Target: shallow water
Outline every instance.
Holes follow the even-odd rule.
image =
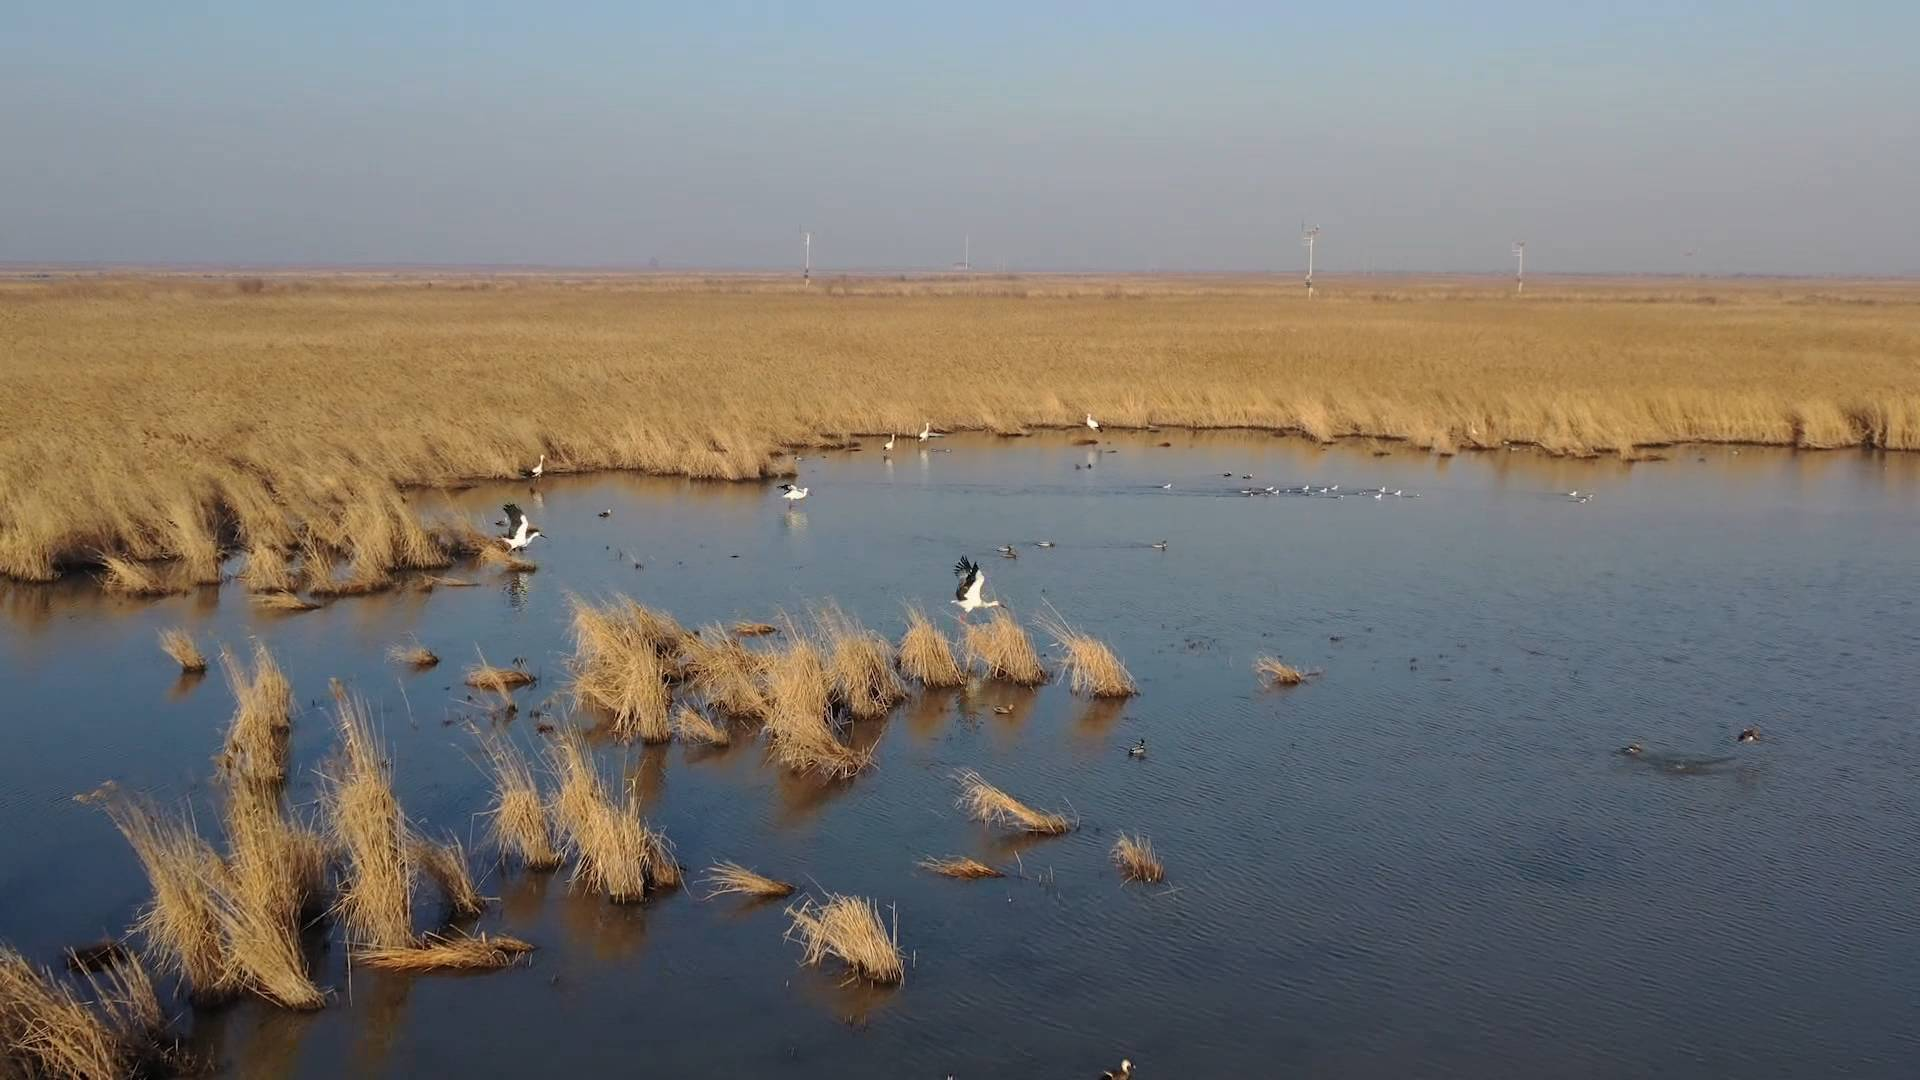
[[[547,529],[534,575],[458,570],[482,587],[354,599],[292,617],[254,612],[237,585],[151,604],[102,597],[81,583],[0,593],[0,676],[11,690],[0,771],[0,935],[39,959],[127,924],[146,891],[136,862],[99,812],[69,799],[108,778],[210,811],[210,765],[232,704],[219,675],[185,684],[154,645],[158,628],[185,623],[203,643],[267,639],[297,686],[294,798],[308,802],[332,733],[321,700],[335,675],[377,704],[407,811],[430,826],[477,837],[486,796],[458,671],[476,655],[525,658],[542,674],[511,726],[530,743],[533,710],[563,698],[567,594],[628,593],[696,625],[834,601],[894,636],[905,599],[948,613],[956,557],[981,558],[994,593],[1028,619],[1049,602],[1128,661],[1143,693],[1121,706],[989,685],[914,699],[860,737],[878,739],[879,767],[845,785],[803,783],[766,766],[759,750],[607,749],[694,869],[724,858],[894,907],[913,965],[899,990],[857,990],[798,964],[780,909],[673,894],[633,908],[570,893],[566,878],[491,871],[482,889],[501,899],[480,922],[540,945],[531,966],[482,976],[411,978],[345,970],[339,943],[314,957],[336,1003],[311,1016],[246,1005],[185,1016],[196,1045],[230,1076],[559,1074],[570,1069],[839,1077],[1091,1075],[1130,1056],[1143,1076],[1908,1076],[1920,1054],[1919,796],[1920,694],[1920,456],[1677,449],[1666,463],[1571,462],[1512,452],[1443,459],[1251,436],[1161,433],[1074,447],[1066,436],[961,439],[805,459],[811,497],[790,515],[766,487],[596,476],[472,489],[450,499],[478,515],[514,497]],[[971,766],[1030,803],[1076,811],[1082,828],[1063,838],[1009,843],[959,818],[950,773]],[[1149,832],[1169,867],[1166,887],[1121,886],[1106,857],[1118,829]],[[927,854],[968,854],[1024,871],[1024,878],[956,883],[915,871]],[[1241,498],[1243,485],[1400,488],[1421,498]],[[1292,690],[1261,690],[1250,666],[1264,652],[1325,674]],[[443,655],[438,670],[398,671],[383,650],[412,634]],[[1654,753],[1642,762],[1613,752],[1634,739]],[[1757,746],[1731,742],[1750,723],[1766,733]]]

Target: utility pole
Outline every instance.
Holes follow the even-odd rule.
[[[970,273],[971,269],[970,252],[970,234],[967,234],[964,241],[963,252],[963,271]]]
[[[1513,242],[1512,253],[1517,260],[1516,271],[1516,296],[1524,293],[1524,256],[1526,244],[1524,240]]]
[[[803,284],[810,285],[811,277],[811,245],[812,235],[810,230],[803,230]]]
[[[1308,300],[1312,299],[1314,294],[1314,284],[1313,280],[1315,247],[1320,228],[1316,226],[1309,229],[1302,223],[1302,242],[1308,252],[1305,284]]]

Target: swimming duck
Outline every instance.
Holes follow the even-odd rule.
[[[1129,1080],[1132,1076],[1132,1068],[1130,1060],[1124,1058],[1117,1070],[1103,1071],[1098,1080]]]
[[[613,515],[613,511],[610,509],[604,509],[598,512],[596,516],[603,519],[609,518]]]
[[[1168,546],[1167,541],[1163,540],[1152,543],[1151,547],[1156,550],[1166,550]]]
[[[1141,738],[1127,750],[1128,756],[1136,758],[1143,758],[1147,754],[1146,740]]]
[[[1618,753],[1628,756],[1638,756],[1643,753],[1644,748],[1639,742],[1633,742],[1620,749]]]
[[[1009,545],[1003,545],[995,549],[1001,557],[1010,559],[1017,558],[1017,550]]]
[[[997,705],[992,707],[993,713],[997,715],[1011,715],[1014,710],[1012,706],[1008,705]]]
[[[1736,737],[1736,741],[1740,743],[1752,743],[1760,740],[1760,734],[1757,728],[1749,726],[1741,730]]]
[[[1052,548],[1055,546],[1054,542],[1045,540],[1036,542],[1036,546],[1042,548]]]

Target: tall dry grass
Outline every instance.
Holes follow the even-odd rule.
[[[666,869],[652,865],[664,846],[647,825],[632,797],[613,800],[583,734],[572,730],[549,744],[550,765],[559,786],[553,801],[554,815],[575,863],[574,880],[592,890],[602,892],[615,903],[634,903],[645,899],[649,889]],[[677,884],[677,866],[669,874]]]
[[[463,919],[473,918],[484,912],[487,900],[479,893],[472,877],[464,847],[458,839],[450,835],[438,841],[415,832],[408,836],[409,858],[423,876],[434,884],[442,898],[448,913],[454,918]]]
[[[34,967],[15,950],[0,945],[0,1077],[34,1080],[42,1078],[65,1080],[116,1080],[130,1074],[129,1054],[108,1016],[91,1008],[52,972]]]
[[[900,670],[908,677],[930,688],[948,688],[963,685],[966,680],[965,672],[955,658],[951,643],[919,607],[909,605],[906,610],[908,628],[903,637],[898,652]]]
[[[682,704],[673,711],[672,726],[674,734],[684,742],[724,747],[731,744],[732,736],[727,727],[693,706]]]
[[[677,659],[691,637],[669,617],[621,596],[598,606],[574,596],[572,600],[575,652],[570,664],[574,680],[572,690],[576,704],[604,716],[616,738],[658,744],[671,739],[669,674]]]
[[[159,635],[160,647],[165,654],[176,662],[184,673],[200,673],[207,669],[207,661],[190,632],[180,626],[161,630]]]
[[[971,622],[964,625],[965,645],[970,664],[978,661],[989,677],[1025,686],[1038,686],[1046,681],[1046,672],[1029,636],[1012,615],[1003,610],[996,610],[985,623]]]
[[[1111,858],[1126,881],[1149,883],[1161,882],[1165,875],[1163,864],[1156,854],[1151,840],[1142,835],[1132,835],[1122,832],[1111,850]]]
[[[374,948],[400,948],[413,944],[411,896],[417,868],[408,846],[409,829],[392,787],[390,763],[364,704],[338,692],[336,714],[340,751],[325,789],[327,811],[334,837],[344,857],[337,908],[355,946]]]
[[[43,580],[107,554],[188,563],[206,534],[282,549],[355,513],[398,521],[393,493],[409,487],[513,476],[544,449],[555,469],[626,469],[722,480],[789,472],[781,447],[835,440],[850,431],[915,430],[926,419],[945,430],[1014,431],[1077,424],[1089,408],[1111,426],[1257,427],[1323,439],[1355,434],[1463,450],[1518,441],[1569,454],[1689,441],[1920,448],[1920,287],[1908,282],[1535,280],[1522,301],[1493,279],[1324,279],[1311,304],[1291,278],[1066,277],[843,281],[811,289],[767,278],[524,277],[450,290],[440,281],[317,276],[243,300],[228,282],[159,276],[0,282],[0,431],[0,574]],[[345,556],[367,565],[431,561],[397,524],[392,538]],[[142,401],[142,438],[128,438],[119,402]],[[408,424],[390,423],[391,402],[409,401]],[[60,484],[42,481],[46,461],[61,462]]]
[[[843,609],[830,605],[819,612],[816,618],[829,654],[828,667],[832,685],[832,699],[857,721],[882,718],[907,695],[894,669],[894,654],[889,641],[865,627]]]
[[[790,771],[834,778],[849,777],[866,769],[873,760],[872,749],[862,749],[844,740],[831,714],[833,679],[818,643],[791,629],[785,646],[769,655],[765,665],[765,685],[769,706],[765,726],[773,759]]]
[[[987,825],[1014,828],[1025,832],[1046,835],[1057,835],[1071,831],[1075,826],[1073,818],[1056,812],[1036,810],[989,783],[975,770],[962,770],[954,776],[961,789],[958,804],[973,819]]]
[[[287,777],[292,707],[292,687],[263,642],[255,642],[251,670],[229,649],[221,649],[220,664],[237,705],[219,761],[226,773],[250,782],[278,784]]]
[[[771,706],[762,684],[766,657],[733,639],[716,623],[686,640],[684,651],[691,688],[714,707],[731,716],[747,719],[764,719]]]
[[[515,745],[502,735],[489,735],[484,742],[492,780],[492,802],[488,810],[490,842],[496,850],[518,856],[529,870],[544,872],[558,868],[563,858],[555,847],[548,817],[548,809],[542,798],[530,764]]]
[[[722,895],[737,894],[762,899],[780,898],[792,894],[796,887],[790,883],[763,875],[737,863],[723,862],[709,868],[708,875],[702,882],[708,886],[708,900]]]
[[[226,942],[216,892],[227,885],[226,869],[215,849],[186,821],[163,816],[152,806],[109,785],[84,798],[101,806],[133,850],[147,876],[152,894],[137,916],[136,927],[150,955],[184,982],[192,999],[209,1004],[227,998],[236,991],[235,972],[228,963]]]
[[[891,928],[881,916],[877,903],[869,899],[828,893],[824,899],[806,898],[786,910],[790,922],[787,937],[803,945],[805,964],[818,966],[831,956],[845,964],[851,976],[882,984],[897,984],[904,979],[904,957],[898,945],[897,916]]]
[[[1050,610],[1038,620],[1041,629],[1050,636],[1063,651],[1065,668],[1069,675],[1071,692],[1089,694],[1095,697],[1122,698],[1134,695],[1137,691],[1132,676],[1126,667],[1105,643],[1072,627],[1057,611]]]
[[[323,839],[285,818],[278,786],[237,776],[228,781],[225,821],[228,841],[226,875],[213,894],[234,982],[284,1007],[298,1009],[321,1008],[325,994],[311,980],[299,945],[304,913],[316,903],[324,887],[329,854]]]

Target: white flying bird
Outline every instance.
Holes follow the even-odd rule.
[[[530,527],[529,520],[517,504],[510,503],[503,506],[508,533],[498,538],[510,552],[527,548],[533,540],[543,535],[540,529]]]
[[[962,579],[956,591],[953,603],[961,607],[964,615],[976,609],[1001,606],[998,600],[987,601],[982,598],[985,580],[984,572],[969,558],[964,556],[955,566],[955,571]]]
[[[805,487],[797,487],[790,483],[784,483],[779,487],[783,493],[782,498],[790,502],[796,502],[806,499],[809,494],[809,489]]]

